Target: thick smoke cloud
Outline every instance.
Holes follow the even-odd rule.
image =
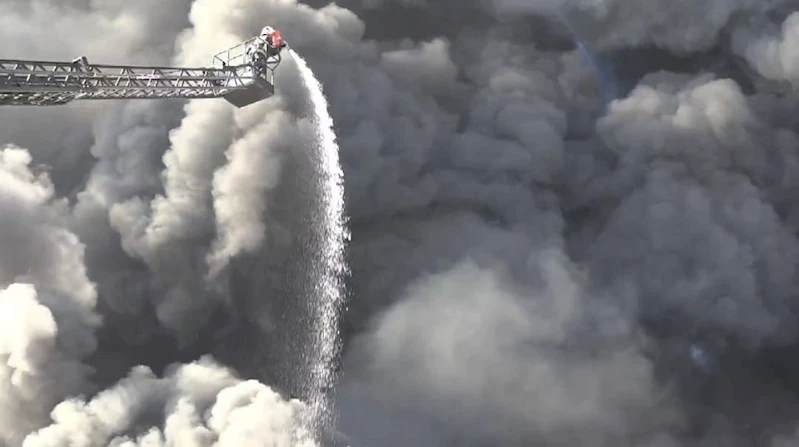
[[[714,46],[718,35],[733,19],[740,15],[761,14],[781,4],[788,3],[780,0],[748,1],[710,0],[699,5],[686,0],[665,3],[647,0],[603,0],[599,1],[573,0],[555,2],[515,0],[486,0],[486,4],[501,16],[509,14],[528,13],[533,12],[572,20],[582,25],[579,29],[596,41],[596,45],[602,48],[616,48],[637,46],[649,44],[683,54],[706,50]],[[639,13],[647,10],[647,14]]]
[[[24,446],[77,445],[107,445],[123,447],[184,444],[189,445],[217,445],[222,446],[253,445],[291,446],[298,414],[302,409],[302,404],[296,400],[286,402],[276,393],[257,381],[240,381],[227,370],[206,357],[197,362],[177,367],[164,378],[157,377],[146,367],[136,367],[115,386],[96,395],[90,402],[74,399],[61,403],[52,410],[53,424],[34,433],[25,440]],[[122,434],[134,429],[129,422],[140,419],[142,412],[162,412],[165,422],[162,429],[154,428],[134,438]]]
[[[627,98],[615,104],[612,112],[597,123],[600,137],[619,158],[614,186],[623,198],[591,248],[597,273],[617,282],[631,274],[646,297],[657,297],[642,310],[654,304],[656,315],[668,307],[706,320],[701,324],[716,330],[737,332],[748,343],[757,344],[768,338],[792,339],[795,335],[795,322],[790,313],[794,281],[793,266],[797,261],[797,240],[790,227],[784,226],[773,206],[786,191],[796,190],[797,183],[783,167],[796,165],[795,137],[776,132],[757,119],[736,84],[728,80],[698,79],[690,80],[658,77],[643,81]]]
[[[732,42],[733,50],[742,57],[759,73],[765,78],[771,81],[788,81],[792,84],[797,83],[797,66],[796,57],[792,50],[796,45],[799,22],[799,17],[798,13],[791,13],[780,26],[771,22],[759,20],[751,20],[737,27]]]
[[[0,401],[3,417],[0,421],[0,440],[5,444],[18,445],[28,432],[45,422],[51,408],[70,393],[87,391],[89,368],[82,362],[97,346],[93,331],[99,322],[94,309],[97,296],[94,286],[87,277],[83,261],[83,246],[66,227],[68,211],[63,201],[54,199],[52,186],[47,177],[30,171],[31,156],[26,150],[8,146],[0,152],[0,218],[3,230],[0,235],[4,249],[2,256],[0,306],[3,329],[0,339],[0,355],[3,359],[0,369],[0,382],[3,392]]]
[[[516,284],[503,268],[466,261],[442,273],[426,277],[409,286],[406,297],[376,321],[375,330],[357,342],[356,349],[367,357],[364,383],[358,383],[356,393],[373,401],[390,400],[397,408],[444,427],[451,443],[462,445],[482,445],[487,442],[532,444],[556,440],[562,444],[618,445],[631,431],[645,437],[653,427],[665,428],[680,422],[678,413],[660,401],[652,372],[652,365],[635,346],[635,332],[623,315],[607,306],[606,298],[585,296],[581,283],[555,251],[533,249],[528,272],[542,278],[536,286]],[[407,445],[409,439],[396,439],[383,445]],[[440,440],[429,439],[413,445],[440,445]],[[638,424],[633,428],[626,425],[633,416]],[[419,398],[426,401],[425,407],[416,407]]]
[[[343,160],[352,233],[350,299],[344,318],[345,348],[336,396],[340,428],[358,445],[730,446],[790,445],[798,439],[796,285],[799,173],[794,47],[796,18],[790,1],[437,1],[260,1],[96,2],[8,1],[1,4],[3,57],[65,59],[85,54],[94,62],[206,65],[211,55],[256,33],[265,23],[277,27],[320,77],[331,104]],[[304,345],[312,329],[307,322],[312,221],[318,203],[307,160],[311,141],[305,98],[292,60],[284,58],[274,99],[237,111],[222,101],[90,103],[55,109],[8,109],[0,111],[0,154],[0,388],[0,445],[165,445],[178,441],[193,445],[291,445],[303,411]],[[568,35],[569,28],[615,63],[618,72],[640,60],[656,61],[639,76],[620,80],[634,88],[604,109],[601,80]],[[680,59],[693,56],[690,70]]]
[[[209,398],[181,392],[159,404],[169,387],[169,372],[160,380],[142,366],[133,369],[129,378],[86,404],[69,400],[56,407],[58,400],[94,393],[92,385],[114,382],[135,361],[117,352],[118,343],[145,351],[164,334],[173,336],[180,347],[191,347],[217,307],[232,301],[227,283],[218,276],[234,256],[257,252],[265,242],[269,193],[278,183],[281,167],[279,154],[310,143],[303,133],[302,94],[289,83],[276,100],[236,113],[222,101],[189,103],[184,110],[172,103],[108,104],[108,115],[94,117],[95,110],[86,107],[86,121],[95,120],[94,143],[83,149],[98,159],[94,167],[73,174],[86,176],[79,194],[68,193],[82,182],[71,179],[62,194],[70,194],[73,203],[58,202],[59,224],[64,227],[21,238],[14,229],[38,228],[13,209],[5,210],[8,260],[2,267],[11,269],[27,251],[44,258],[55,250],[42,243],[65,232],[79,248],[80,259],[66,263],[96,278],[104,322],[97,335],[97,320],[80,321],[68,307],[64,318],[58,313],[64,305],[42,292],[11,284],[3,296],[9,318],[22,321],[10,329],[4,386],[25,388],[10,394],[6,414],[20,414],[21,420],[4,420],[3,436],[12,445],[47,445],[79,441],[99,446],[125,435],[147,446],[163,437],[147,427],[162,431],[166,442],[188,440],[174,426],[202,417]],[[218,395],[205,431],[195,442],[204,446],[215,442],[239,446],[242,441],[294,446],[296,437],[289,428],[298,424],[303,410],[262,384],[245,382],[233,390],[215,389],[211,397]],[[194,26],[185,33],[178,28],[159,29],[167,41],[177,41],[178,54],[162,58],[150,57],[148,63],[203,64],[223,45],[231,46],[256,32],[262,21],[243,26],[234,11],[227,18],[219,16],[215,3],[194,3],[188,17]],[[31,186],[8,185],[9,191],[22,191],[43,204],[55,191],[47,175],[34,178],[24,170],[31,161],[28,153],[17,149],[4,152],[10,162],[3,172],[30,177]],[[83,21],[102,14],[116,15],[114,20],[129,21],[126,10],[95,10],[85,4]],[[198,371],[198,385],[213,387],[214,368]],[[108,399],[121,410],[107,422],[101,412]],[[82,293],[82,284],[66,285],[57,283],[57,292]],[[83,360],[99,365],[98,375],[89,378]],[[276,426],[252,439],[248,432],[265,424]],[[43,279],[61,280],[60,272],[47,270]],[[26,434],[48,424],[48,413],[54,424],[27,438]],[[84,267],[83,247],[67,226],[88,245]],[[96,318],[93,300],[84,312]],[[174,359],[154,361],[159,370]],[[75,334],[58,327],[63,318]],[[95,336],[100,335],[101,351],[95,352]],[[28,273],[36,273],[37,264],[28,264]],[[61,6],[40,4],[48,12]],[[119,55],[133,50],[120,44]],[[148,35],[147,28],[137,28],[142,38]],[[250,410],[238,410],[251,401]],[[92,299],[96,299],[95,287],[91,284]],[[63,374],[59,381],[47,377]]]

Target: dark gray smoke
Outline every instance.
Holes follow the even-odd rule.
[[[95,62],[206,65],[211,55],[273,24],[324,82],[341,149],[351,227],[349,301],[342,326],[345,344],[336,396],[339,427],[357,445],[404,446],[784,446],[799,442],[799,336],[796,268],[799,263],[799,153],[795,2],[787,0],[625,1],[400,0],[326,1],[263,0],[151,2],[7,1],[0,3],[2,57],[70,59],[83,54]],[[306,389],[309,298],[317,201],[308,160],[311,142],[307,105],[293,62],[288,58],[278,72],[277,97],[241,111],[217,100],[73,104],[59,109],[0,109],[0,212],[0,357],[0,446],[87,445],[245,445],[291,445]],[[568,29],[611,64],[622,94],[605,109],[602,82]]]

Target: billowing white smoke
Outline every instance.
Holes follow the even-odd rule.
[[[615,445],[628,435],[624,422],[634,414],[638,425],[632,430],[647,434],[655,427],[665,428],[679,425],[679,414],[658,401],[652,365],[636,347],[636,335],[622,309],[613,309],[608,297],[587,296],[583,279],[556,250],[531,250],[528,270],[538,278],[533,285],[517,283],[504,267],[466,260],[441,273],[423,278],[409,286],[404,299],[375,321],[374,328],[354,343],[354,348],[362,357],[352,359],[367,366],[356,373],[364,378],[345,386],[341,403],[353,430],[362,421],[370,421],[357,431],[362,442],[389,446],[482,445],[487,438],[508,445],[531,445],[537,439],[557,439],[565,445]],[[384,429],[370,420],[383,408],[387,401],[400,420],[409,423],[408,429],[387,440],[381,438]],[[415,425],[444,427],[434,432],[450,433],[447,443],[433,436],[416,440]],[[416,400],[425,395],[425,406],[419,407]]]
[[[0,442],[6,445],[18,445],[28,432],[46,423],[49,412],[58,401],[71,394],[90,391],[88,377],[89,370],[82,361],[95,350],[94,330],[99,322],[94,312],[96,292],[92,283],[88,280],[83,263],[83,246],[66,227],[69,218],[66,203],[53,197],[54,188],[45,174],[32,172],[30,164],[33,159],[26,150],[16,147],[0,148],[0,230],[0,316],[0,415]]]
[[[733,36],[732,47],[735,52],[741,56],[760,74],[767,79],[774,81],[788,81],[795,87],[799,82],[799,55],[797,55],[796,48],[799,43],[799,11],[789,15],[779,28],[772,23],[759,20],[754,20],[747,22],[736,28]]]
[[[26,437],[23,447],[44,447],[65,445],[87,447],[113,446],[118,447],[185,445],[201,447],[267,446],[272,447],[312,447],[313,441],[305,441],[307,433],[297,422],[304,405],[297,400],[287,401],[266,386],[254,380],[242,381],[234,377],[231,372],[204,357],[193,364],[177,366],[163,378],[156,377],[147,367],[136,367],[118,384],[98,394],[89,402],[74,398],[59,404],[52,411],[53,424]],[[140,430],[133,421],[164,420],[163,427],[155,426],[144,432],[133,435],[125,435]]]
[[[243,381],[209,358],[184,366],[174,366],[160,379],[145,367],[135,367],[127,378],[85,402],[75,396],[93,392],[85,359],[96,347],[94,332],[99,322],[94,310],[96,294],[93,284],[88,281],[83,263],[83,246],[73,234],[65,229],[69,217],[66,203],[53,198],[53,188],[46,174],[35,174],[30,168],[31,157],[26,150],[10,146],[0,151],[0,241],[4,248],[0,265],[0,325],[0,387],[3,391],[0,400],[0,440],[4,445],[29,447],[58,445],[93,446],[167,445],[177,442],[200,446],[268,445],[275,446],[315,445],[300,421],[299,415],[307,411],[299,400],[287,401],[265,385],[255,381]],[[148,429],[142,432],[142,422]]]
[[[170,133],[170,148],[164,155],[164,193],[158,195],[148,204],[138,197],[113,205],[110,210],[111,225],[122,235],[124,249],[132,256],[143,258],[165,290],[164,299],[158,306],[159,319],[168,327],[181,330],[186,336],[197,328],[183,324],[188,315],[209,310],[209,301],[222,299],[217,290],[207,287],[202,279],[208,275],[212,281],[239,253],[258,251],[268,233],[263,221],[266,211],[267,192],[278,183],[280,139],[285,137],[285,121],[271,104],[260,104],[237,113],[223,101],[195,101],[186,106],[186,115],[178,128]],[[195,1],[190,16],[194,27],[184,36],[180,54],[174,62],[179,65],[202,66],[221,48],[233,46],[244,39],[235,27],[235,18],[208,14],[217,7]]]
[[[712,76],[650,74],[597,123],[600,101],[593,75],[576,52],[560,53],[560,41],[526,13],[569,16],[587,44],[599,51],[651,44],[680,53],[705,50],[718,43],[720,30],[731,32],[733,50],[767,79],[791,81],[792,22],[772,24],[768,17],[738,21],[783,1],[615,1],[387,0],[367,2],[342,1],[317,10],[290,0],[195,1],[190,17],[194,29],[179,37],[180,56],[172,57],[171,46],[186,17],[189,1],[149,8],[135,2],[98,3],[43,1],[4,2],[3,54],[16,54],[10,43],[47,25],[51,38],[25,41],[32,54],[69,60],[85,49],[90,60],[206,62],[211,53],[258,31],[265,23],[278,27],[323,82],[337,130],[352,225],[353,296],[345,322],[358,341],[349,345],[337,400],[343,430],[365,444],[435,446],[450,445],[765,446],[781,430],[792,443],[799,412],[793,393],[792,349],[774,355],[760,347],[796,340],[796,282],[799,176],[796,96],[781,98]],[[285,169],[290,156],[312,139],[307,122],[295,119],[304,99],[299,79],[279,75],[277,98],[236,113],[214,102],[194,102],[184,110],[172,103],[78,105],[65,109],[0,111],[1,139],[31,148],[32,166],[49,163],[55,188],[27,167],[11,193],[0,198],[35,199],[37,213],[0,213],[3,287],[22,299],[38,336],[12,336],[28,360],[14,363],[41,371],[22,382],[4,378],[2,434],[13,445],[30,431],[50,424],[49,411],[68,396],[82,393],[88,402],[102,400],[89,384],[113,390],[121,373],[98,358],[116,355],[134,364],[155,349],[141,343],[168,327],[181,333],[183,342],[221,331],[203,318],[231,299],[248,323],[289,318],[279,292],[280,261],[270,243],[290,240],[297,228],[286,223],[272,199],[282,187],[306,185]],[[153,412],[137,413],[132,397],[118,414],[143,417],[121,422],[110,436],[137,440],[154,428],[168,438],[164,414],[176,414],[203,435],[223,432],[202,409],[214,408],[197,393],[178,391],[174,368],[156,379],[141,375],[148,391],[161,386]],[[109,347],[92,359],[95,311],[135,355]],[[236,338],[234,360],[262,356],[261,342],[274,334],[253,331]],[[88,273],[75,273],[67,289],[51,272],[84,271],[73,259],[83,243]],[[230,269],[228,256],[236,252],[257,258],[252,269]],[[120,28],[106,48],[89,25],[100,18],[104,29]],[[694,346],[700,348],[710,367],[696,375]],[[276,425],[294,404],[280,401],[273,405]],[[245,374],[269,376],[276,367],[267,361]],[[226,282],[247,291],[239,302],[225,293]],[[73,385],[52,380],[60,370],[75,372]],[[88,376],[80,366],[88,362],[109,382]],[[87,277],[96,283],[98,307],[79,290],[93,290]],[[211,384],[218,366],[200,367]],[[285,339],[285,352],[296,352],[292,343],[300,331]],[[58,330],[54,336],[43,310],[47,307]],[[195,411],[169,403],[194,400]],[[650,54],[640,49],[619,64]],[[761,360],[776,355],[779,369]],[[40,197],[74,198],[69,204]]]
[[[305,127],[296,118],[297,101],[279,94],[272,100],[235,113],[225,101],[200,101],[188,103],[182,121],[173,104],[133,103],[116,108],[113,114],[99,119],[93,153],[99,159],[73,209],[66,201],[53,199],[55,191],[46,173],[32,173],[30,154],[21,148],[3,149],[0,167],[0,238],[4,248],[0,270],[3,329],[0,346],[2,356],[0,442],[12,446],[69,445],[146,445],[190,441],[197,445],[314,445],[297,415],[308,412],[298,400],[289,402],[260,382],[241,380],[209,359],[198,365],[174,366],[160,378],[144,367],[135,367],[128,378],[85,402],[76,397],[95,393],[86,359],[96,348],[95,286],[86,277],[82,240],[89,243],[87,262],[99,277],[104,306],[129,318],[139,318],[152,305],[159,324],[177,332],[184,344],[193,337],[213,307],[211,302],[227,300],[225,286],[217,277],[232,259],[243,253],[256,253],[270,234],[266,224],[268,192],[279,184],[281,165],[280,153],[306,141],[297,132]],[[212,53],[243,40],[258,29],[246,31],[235,14],[219,16],[216,2],[194,2],[190,16],[194,27],[181,38],[181,52],[174,64],[204,66]],[[133,325],[122,336],[130,342],[147,337],[152,329]],[[335,336],[330,342],[324,367],[330,367],[337,348]],[[159,151],[163,156],[164,175],[157,177]],[[339,193],[333,205],[342,213],[343,200]],[[337,334],[337,321],[333,315],[327,326]],[[135,258],[144,261],[147,269],[133,268]],[[289,83],[284,94],[297,96]]]

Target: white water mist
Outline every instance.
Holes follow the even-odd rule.
[[[345,246],[350,237],[345,214],[343,173],[339,160],[339,150],[334,129],[334,122],[328,111],[328,104],[321,84],[303,58],[294,51],[289,51],[296,62],[302,81],[307,89],[312,107],[312,119],[316,131],[314,160],[321,184],[323,215],[319,230],[324,234],[324,245],[314,267],[317,293],[312,297],[312,336],[311,346],[305,354],[311,363],[307,380],[307,398],[310,409],[307,422],[320,429],[332,422],[333,417],[329,407],[328,390],[334,385],[336,377],[335,366],[336,357],[340,348],[339,315],[344,299],[343,281],[348,269],[345,260]]]

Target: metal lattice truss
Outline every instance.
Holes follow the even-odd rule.
[[[10,60],[0,60],[0,105],[57,105],[80,99],[103,99],[210,98],[223,97],[231,92],[249,87],[256,81],[250,65],[232,66],[228,65],[223,68],[184,68],[89,65],[84,57],[71,63]],[[272,84],[272,66],[260,78]]]

